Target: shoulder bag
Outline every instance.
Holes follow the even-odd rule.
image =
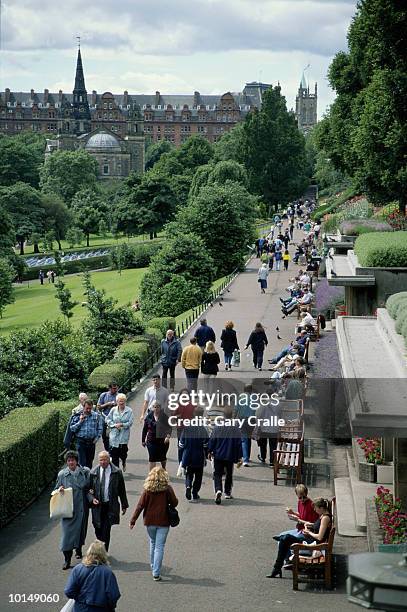
[[[167,509],[169,521],[171,527],[175,527],[179,525],[180,521],[179,513],[178,512],[176,508],[172,505],[170,496],[168,490],[167,491]]]

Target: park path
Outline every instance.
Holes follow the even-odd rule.
[[[202,609],[231,611],[236,610],[295,612],[300,605],[302,610],[318,612],[335,607],[343,612],[354,610],[346,600],[343,589],[330,593],[309,591],[305,593],[293,592],[290,572],[286,572],[283,580],[269,580],[264,577],[271,568],[277,549],[271,535],[292,527],[285,518],[285,508],[296,504],[291,486],[282,484],[276,487],[272,483],[272,469],[257,462],[257,444],[252,449],[252,465],[234,472],[234,500],[224,500],[220,507],[213,503],[212,477],[208,466],[205,470],[200,504],[189,504],[184,497],[183,481],[175,476],[177,468],[177,445],[172,439],[169,452],[168,470],[180,504],[181,525],[170,532],[165,553],[162,583],[154,583],[150,574],[147,537],[140,518],[132,533],[128,528],[129,515],[123,517],[121,525],[112,528],[111,560],[122,594],[118,607],[118,612],[135,612],[141,610],[173,612],[194,612]],[[64,602],[63,590],[67,577],[66,572],[61,571],[62,557],[59,551],[60,527],[48,519],[48,493],[45,493],[24,513],[0,532],[0,611],[23,610],[36,611],[59,610],[63,605],[41,604],[9,605],[8,593],[58,593]],[[282,320],[278,297],[283,294],[289,278],[298,268],[291,263],[289,272],[272,272],[269,277],[269,287],[266,295],[261,295],[257,281],[258,260],[252,258],[244,272],[237,277],[225,293],[222,308],[217,301],[207,314],[208,323],[214,328],[218,338],[227,318],[234,320],[241,349],[256,321],[264,322],[269,339],[265,359],[276,353],[293,338],[295,317]],[[140,495],[147,470],[146,450],[141,447],[138,417],[147,381],[130,401],[137,419],[131,435],[128,467],[125,477],[131,513]],[[261,375],[253,368],[250,356],[243,349],[239,377],[246,379]],[[320,482],[310,491],[313,497],[331,495],[330,482]],[[87,544],[94,538],[93,527],[89,526]],[[281,341],[277,339],[276,325],[280,328]],[[182,343],[188,343],[193,327]],[[265,377],[269,374],[264,371],[260,374]]]

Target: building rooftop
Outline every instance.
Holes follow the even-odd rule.
[[[85,146],[85,149],[88,150],[104,149],[110,152],[117,151],[121,152],[121,147],[119,142],[113,135],[103,131],[100,131],[95,134],[91,136]]]

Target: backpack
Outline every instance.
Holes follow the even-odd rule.
[[[326,320],[324,315],[322,314],[319,315],[320,326],[323,331],[326,327]]]

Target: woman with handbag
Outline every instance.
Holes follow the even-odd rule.
[[[146,526],[150,542],[150,563],[154,581],[161,581],[161,570],[163,559],[165,545],[170,526],[176,526],[177,522],[175,514],[177,514],[175,508],[178,504],[178,500],[171,485],[169,485],[169,477],[167,472],[161,467],[155,467],[150,472],[144,483],[144,490],[140,498],[130,522],[130,529],[134,529],[133,528],[139,515],[143,512],[144,524]]]
[[[221,347],[224,351],[225,371],[231,370],[231,366],[233,354],[235,350],[239,350],[237,339],[236,331],[234,329],[234,325],[233,321],[228,321],[225,323],[225,327],[222,331],[220,339],[221,341]]]
[[[68,451],[65,456],[67,465],[58,474],[56,484],[53,490],[57,490],[62,494],[66,488],[72,488],[73,496],[73,517],[61,518],[62,536],[60,548],[64,555],[65,561],[62,569],[66,570],[70,567],[73,551],[75,548],[77,560],[82,558],[82,547],[85,541],[87,530],[89,509],[86,496],[89,489],[90,479],[90,472],[89,468],[80,466],[78,462],[78,453],[75,451]]]
[[[62,609],[65,611],[72,610],[72,612],[113,612],[116,608],[117,602],[121,595],[118,586],[116,578],[109,566],[106,551],[103,542],[96,540],[90,546],[81,564],[75,566],[69,578],[64,591],[65,595],[70,598],[70,602]]]

